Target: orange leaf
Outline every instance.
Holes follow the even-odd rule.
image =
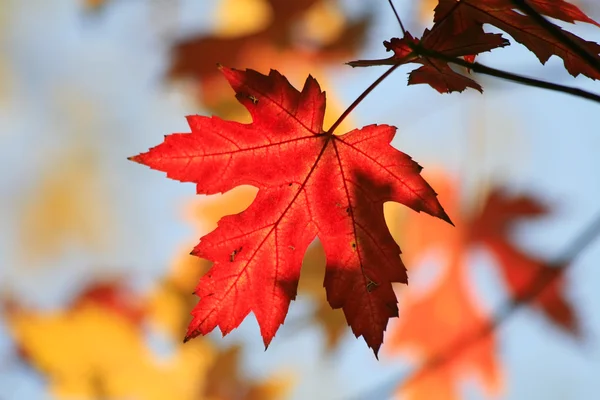
[[[477,374],[490,395],[498,394],[501,384],[501,375],[495,352],[495,335],[489,335],[470,347],[462,347],[473,340],[473,334],[485,330],[488,321],[477,307],[465,282],[462,249],[457,247],[449,254],[444,254],[444,259],[447,263],[444,273],[434,288],[422,298],[409,297],[404,305],[406,309],[400,322],[395,326],[390,335],[390,341],[386,349],[391,353],[404,349],[413,350],[422,363],[443,354],[445,364],[439,366],[432,366],[432,371],[424,370],[422,377],[418,376],[406,385],[398,389],[405,399],[426,399],[459,400],[457,382],[467,377],[469,373]]]

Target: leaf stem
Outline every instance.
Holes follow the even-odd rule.
[[[326,133],[329,135],[333,134],[334,131],[345,119],[368,95],[372,91],[385,79],[396,69],[401,65],[394,65],[390,68],[375,81],[366,89],[358,97],[340,116],[333,124]]]
[[[393,3],[393,0],[388,0],[388,2],[393,11],[398,22],[400,26],[402,32],[404,36],[406,35],[406,31],[404,27],[401,19]]]
[[[554,37],[556,39],[567,46],[580,57],[586,61],[596,72],[600,74],[600,59],[598,55],[594,55],[580,46],[568,36],[565,33],[562,29],[548,20],[534,9],[525,0],[512,0],[513,4],[530,17],[541,27]]]
[[[505,322],[521,307],[531,302],[538,296],[553,282],[561,277],[573,264],[574,260],[590,246],[600,235],[600,212],[598,212],[591,222],[580,232],[563,253],[550,264],[557,266],[557,273],[549,274],[543,270],[538,273],[531,282],[526,292],[512,298],[498,308],[490,322],[473,331],[462,339],[452,343],[443,350],[428,359],[419,367],[399,377],[395,377],[353,398],[353,400],[362,400],[372,398],[386,398],[388,388],[403,387],[421,378],[428,373],[442,366],[496,330]]]
[[[477,62],[473,63],[458,58],[450,57],[434,51],[426,49],[418,45],[414,45],[414,51],[419,55],[433,58],[458,65],[470,69],[475,72],[496,77],[529,86],[560,92],[600,103],[600,95],[595,94],[581,89],[540,80],[533,78],[526,77],[486,66]]]

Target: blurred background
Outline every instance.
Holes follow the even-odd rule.
[[[214,64],[267,71],[276,68],[298,88],[311,73],[328,93],[327,127],[386,67],[353,69],[343,64],[349,60],[388,57],[381,42],[402,33],[385,0],[3,0],[0,9],[0,341],[0,399],[208,399],[212,400],[313,399],[591,399],[600,391],[600,240],[569,261],[562,256],[600,210],[599,106],[580,99],[475,75],[486,91],[441,95],[426,85],[406,87],[406,77],[413,66],[402,67],[371,94],[343,125],[348,129],[378,122],[399,127],[393,144],[419,162],[457,228],[392,204],[386,204],[386,219],[409,269],[410,285],[397,288],[401,317],[390,322],[378,362],[363,341],[355,339],[339,310],[329,310],[322,285],[325,259],[317,241],[308,249],[303,268],[298,299],[266,352],[253,316],[224,339],[218,332],[181,343],[196,299],[191,292],[210,263],[188,255],[200,237],[215,228],[220,217],[245,209],[257,191],[249,186],[211,197],[196,196],[194,186],[167,180],[164,175],[126,160],[163,140],[163,134],[189,131],[184,116],[196,113],[246,121],[250,120]],[[477,58],[483,64],[600,93],[600,85],[584,77],[572,78],[555,56],[544,67],[522,46],[515,44]],[[417,37],[431,22],[435,0],[397,0],[396,5],[406,27]],[[495,311],[513,297],[527,293],[538,276],[555,278],[541,294],[491,331]],[[568,29],[586,39],[600,42],[600,29],[580,23]],[[576,3],[590,16],[600,21],[600,3],[580,0]],[[443,361],[433,368],[426,361],[442,354]],[[556,268],[567,264],[564,275]]]

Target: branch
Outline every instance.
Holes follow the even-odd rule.
[[[526,77],[486,66],[477,62],[472,63],[459,58],[450,57],[438,52],[426,49],[419,45],[414,45],[413,49],[416,54],[421,56],[433,58],[464,67],[470,69],[475,72],[488,75],[529,86],[560,92],[600,103],[600,95],[595,94],[581,89],[549,82],[533,78]]]
[[[531,302],[568,269],[576,258],[600,236],[600,211],[594,218],[576,237],[567,248],[551,265],[557,265],[558,274],[547,274],[543,272],[538,273],[532,281],[527,291],[520,296],[515,296],[498,308],[490,322],[468,335],[464,339],[452,343],[439,353],[428,359],[419,367],[401,376],[379,384],[374,388],[352,398],[354,400],[364,400],[374,398],[383,398],[387,395],[387,387],[403,387],[415,382],[424,376],[442,366],[493,332],[505,322],[521,307]],[[382,387],[386,392],[382,393]],[[395,383],[400,380],[399,384]]]
[[[565,33],[562,29],[549,21],[528,4],[525,0],[512,0],[513,4],[535,21],[544,29],[556,39],[566,45],[575,53],[584,60],[600,74],[600,59],[598,55],[594,55],[585,49],[581,47],[569,37]]]
[[[400,27],[403,34],[404,35],[406,35],[406,31],[403,24],[401,19],[394,5],[392,0],[388,0],[388,2],[398,22]]]
[[[384,80],[396,69],[401,65],[394,65],[390,68],[375,81],[366,89],[362,92],[360,96],[344,111],[327,131],[328,134],[332,134],[333,132],[358,105]]]

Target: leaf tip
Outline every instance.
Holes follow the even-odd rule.
[[[190,251],[189,255],[199,257],[201,257],[200,248],[199,250],[200,244],[200,243]]]
[[[447,222],[454,227],[455,227],[455,225],[450,218],[446,212],[442,208],[442,215],[439,217],[443,220]]]
[[[378,361],[379,361],[379,357],[378,354],[380,347],[380,345],[376,345],[378,346],[373,346],[372,349],[374,355],[377,360]]]
[[[267,351],[268,347],[269,347],[272,340],[274,336],[263,336],[264,350]]]
[[[127,160],[135,162],[141,164],[143,163],[141,159],[141,154],[138,155],[127,157]]]

